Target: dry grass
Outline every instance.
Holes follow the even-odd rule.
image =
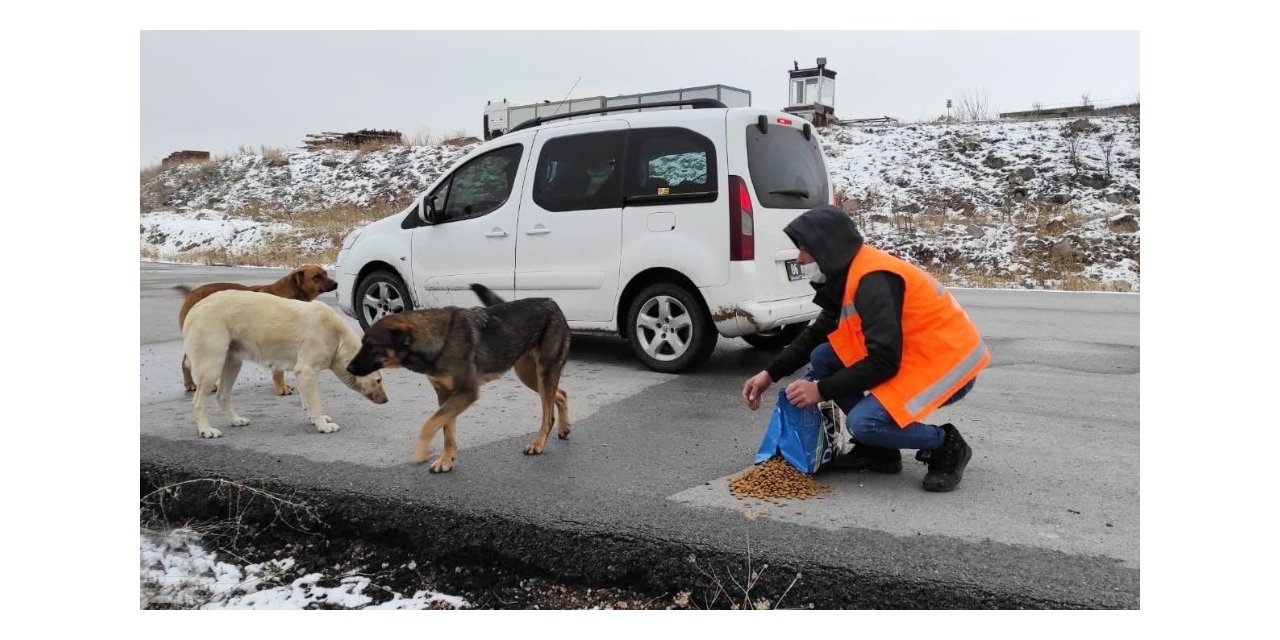
[[[1034,222],[1038,230],[1038,235],[1045,236],[1045,228],[1048,222],[1056,218],[1061,218],[1066,229],[1079,229],[1087,220],[1078,210],[1070,205],[1038,205],[1034,211]]]
[[[285,154],[292,150],[282,147],[271,147],[264,145],[259,145],[256,147],[245,145],[240,145],[235,152],[226,156],[219,156],[215,159],[220,161],[239,156],[261,156],[264,160],[273,161],[283,159]]]
[[[270,147],[262,146],[260,149],[260,154],[264,160],[269,162],[282,161],[284,158],[285,154],[288,150],[278,147]]]
[[[949,265],[925,265],[921,267],[945,286],[956,286],[962,284],[982,288],[1014,288],[1020,283],[1020,279],[1014,276],[1005,276],[959,267],[953,267]]]
[[[1126,291],[1125,284],[1091,278],[1081,273],[1082,265],[1074,260],[1055,260],[1029,255],[1030,272],[999,273],[989,266],[967,264],[958,262],[923,267],[945,285],[987,288],[1023,288],[1029,284],[1040,288],[1079,291]],[[965,206],[959,215],[966,221],[977,224],[998,223],[1034,226],[1037,237],[1060,236],[1062,231],[1050,232],[1047,227],[1048,222],[1060,217],[1063,231],[1082,228],[1091,219],[1079,211],[1074,203],[1060,204],[1031,201],[1017,202],[1010,200],[995,206]],[[940,198],[921,203],[925,208],[921,213],[912,214],[903,212],[890,214],[889,222],[901,233],[914,233],[917,229],[927,231],[939,229],[949,222],[955,222],[954,215],[948,216],[945,199]],[[880,204],[883,197],[872,190],[860,195],[842,187],[836,190],[837,205],[847,212],[859,228],[867,228],[868,211]],[[1139,215],[1139,205],[1132,205],[1126,209],[1135,216]]]
[[[1089,278],[1079,274],[1069,274],[1062,280],[1060,289],[1066,291],[1093,291],[1124,292],[1131,291],[1124,286],[1126,285],[1115,282],[1103,282]]]
[[[948,266],[929,266],[922,267],[945,286],[957,286],[996,289],[1023,289],[1029,276],[1037,288],[1070,291],[1125,291],[1123,285],[1091,279],[1079,273],[1061,274],[1052,270],[1039,270],[1032,274],[998,274],[970,268],[955,268]]]
[[[189,164],[193,164],[201,166],[202,170],[215,167],[217,164],[217,160],[212,158],[209,160],[196,160],[192,159],[174,163],[167,166],[162,163],[158,163],[144,167],[140,171],[140,184],[145,184],[172,168]]]
[[[947,215],[945,209],[933,207],[929,207],[925,211],[915,214],[916,220],[916,225],[920,228],[926,230],[939,230],[943,228],[947,222]]]
[[[997,272],[989,266],[977,265],[956,261],[939,265],[919,265],[945,286],[952,286],[999,289],[1022,289],[1030,285],[1040,289],[1071,291],[1092,291],[1131,292],[1131,285],[1125,282],[1107,281],[1089,277],[1082,272],[1082,265],[1073,260],[1051,260],[1028,263],[1030,271],[1018,271],[1010,273]]]
[[[334,264],[343,239],[354,229],[402,210],[406,205],[399,204],[382,207],[359,207],[348,205],[334,207],[327,210],[293,214],[261,208],[238,210],[237,215],[263,222],[285,222],[294,228],[289,233],[270,236],[250,252],[231,253],[224,249],[186,252],[180,256],[181,261],[209,265],[230,265],[288,267],[306,263]],[[155,251],[143,250],[142,259],[162,259]]]
[[[1074,203],[1060,204],[1045,202],[1026,201],[1020,202],[1007,200],[1000,204],[992,206],[980,206],[965,209],[963,216],[976,223],[998,223],[1020,225],[1035,225],[1039,236],[1046,236],[1045,225],[1054,218],[1061,217],[1067,229],[1079,228],[1090,219],[1080,212]]]
[[[434,144],[432,141],[433,139],[429,131],[430,130],[423,130],[402,138],[405,144],[410,147],[430,146]]]
[[[268,242],[250,252],[232,254],[224,249],[186,252],[182,256],[182,261],[211,266],[251,266],[287,268],[305,264],[334,264],[339,247],[332,247],[321,250],[306,251],[288,243],[277,244]]]
[[[1062,285],[1062,289],[1068,291],[1088,291],[1099,290],[1099,287],[1105,286],[1101,283],[1098,283],[1078,274],[1068,274],[1063,278]]]
[[[338,206],[327,209],[292,213],[268,208],[269,203],[257,202],[235,212],[237,216],[267,223],[284,222],[292,227],[292,231],[268,238],[251,252],[233,254],[223,250],[186,252],[178,256],[157,254],[154,250],[143,249],[140,257],[145,260],[178,260],[210,265],[237,265],[287,267],[305,263],[334,264],[343,238],[353,230],[368,223],[402,211],[411,201],[406,201],[377,207]],[[924,268],[945,285],[990,288],[1023,288],[1028,284],[1041,288],[1081,291],[1123,291],[1122,285],[1090,278],[1081,273],[1081,265],[1071,260],[1052,261],[1041,258],[1030,261],[1031,272],[996,273],[991,266],[967,264],[959,260]],[[1086,218],[1068,205],[1046,205],[1026,211],[1026,222],[1037,222],[1038,234],[1044,235],[1044,223],[1061,216],[1067,229],[1078,227]],[[932,207],[918,214],[895,214],[894,218],[903,224],[928,230],[942,227],[948,217],[943,210]],[[837,196],[841,206],[861,225],[866,225],[861,201],[838,191]],[[979,208],[971,219],[982,223],[984,216],[1001,215],[999,211]],[[876,193],[863,196],[869,199],[879,198]]]
[[[263,207],[255,210],[238,210],[234,212],[236,216],[245,217],[262,222],[284,222],[299,228],[314,230],[332,230],[352,228],[389,215],[405,208],[412,200],[412,196],[401,202],[375,206],[360,206],[348,204],[338,205],[326,209],[293,213]]]
[[[368,140],[352,148],[361,153],[366,153],[384,150],[394,147],[405,146],[411,146],[402,141],[380,139],[375,140]]]
[[[140,184],[144,184],[155,178],[165,171],[166,167],[159,163],[143,167],[140,171]]]
[[[442,136],[437,140],[437,144],[441,144],[445,141],[467,138],[472,136],[466,129],[458,128]]]

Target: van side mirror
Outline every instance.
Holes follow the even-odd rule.
[[[419,210],[420,216],[425,223],[432,224],[438,219],[439,213],[436,207],[437,196],[431,195],[425,198]]]

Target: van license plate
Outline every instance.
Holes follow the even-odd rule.
[[[801,269],[800,266],[796,260],[787,260],[785,263],[788,279],[792,281],[800,280],[805,278],[804,274]]]

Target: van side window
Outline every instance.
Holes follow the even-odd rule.
[[[522,145],[517,144],[498,149],[473,159],[457,170],[449,180],[434,192],[436,212],[444,212],[438,221],[444,223],[480,217],[497,209],[506,202],[512,191],[522,152]]]
[[[622,130],[566,136],[550,140],[543,145],[537,164],[533,189],[533,201],[548,211],[561,211],[618,208],[622,207],[621,164],[625,135]]]
[[[628,145],[628,178],[625,195],[628,206],[679,202],[716,201],[718,188],[715,148],[711,140],[689,129],[669,127],[665,128],[632,129]]]

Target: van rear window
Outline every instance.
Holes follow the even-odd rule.
[[[750,176],[756,192],[756,198],[764,208],[809,209],[830,202],[827,176],[823,165],[819,140],[815,132],[809,140],[805,139],[801,130],[790,126],[770,125],[763,134],[754,123],[746,127],[746,143]]]

